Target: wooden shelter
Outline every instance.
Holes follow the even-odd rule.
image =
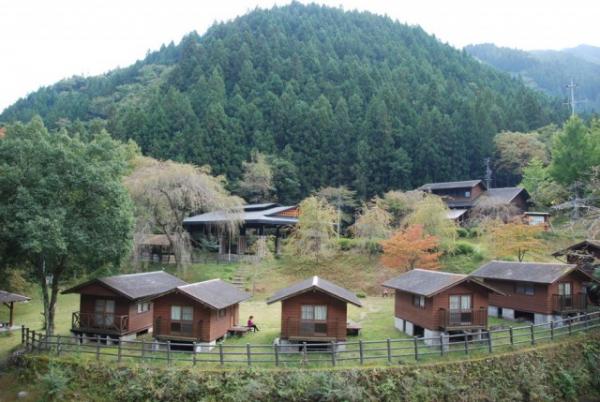
[[[488,326],[488,298],[491,293],[499,293],[497,290],[473,278],[466,275],[419,269],[414,269],[387,281],[382,285],[395,290],[395,327],[411,336],[423,336],[429,339],[438,339],[451,333],[480,334]]]
[[[292,285],[277,292],[267,300],[268,305],[280,301],[282,306],[281,325],[281,339],[294,342],[305,341],[309,342],[340,341],[345,341],[347,334],[347,303],[353,304],[358,307],[362,307],[361,302],[354,293],[322,278],[315,276]]]
[[[127,274],[94,279],[63,291],[63,294],[80,293],[80,310],[72,313],[72,332],[77,335],[96,336],[100,335],[115,338],[133,338],[137,335],[152,330],[153,316],[153,306],[150,300],[152,297],[187,283],[178,278],[163,271],[156,271],[144,273]]]
[[[572,245],[564,249],[555,252],[551,255],[558,258],[565,258],[567,263],[575,264],[589,273],[593,273],[596,265],[600,264],[600,241],[597,240],[587,239]]]
[[[25,302],[30,300],[30,298],[26,296],[14,293],[11,293],[0,289],[0,303],[8,307],[9,311],[9,320],[6,324],[9,329],[13,327],[14,311],[14,304],[20,302]]]
[[[489,315],[510,319],[525,318],[537,324],[542,324],[567,316],[586,312],[588,305],[588,297],[585,291],[585,283],[596,280],[572,264],[529,262],[492,261],[475,270],[471,275],[500,290],[503,294],[490,294]]]
[[[153,234],[151,235],[147,235],[138,243],[138,258],[142,261],[169,264],[175,264],[175,254],[166,234]]]
[[[239,303],[251,297],[251,295],[220,279],[214,279],[201,282],[179,286],[153,298],[154,308],[154,337],[160,340],[171,340],[175,341],[213,343],[217,340],[222,338],[234,327],[239,326]]]

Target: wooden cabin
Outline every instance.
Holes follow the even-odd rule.
[[[345,341],[347,336],[347,303],[353,304],[358,307],[362,307],[361,302],[354,293],[322,278],[315,276],[292,285],[277,292],[267,300],[268,305],[281,300],[281,334],[280,339],[291,342],[316,342]]]
[[[0,304],[4,304],[8,308],[9,312],[9,317],[7,322],[0,322],[0,331],[9,330],[13,329],[14,315],[14,304],[21,302],[26,302],[30,300],[30,298],[26,296],[1,290],[0,291]]]
[[[551,255],[555,256],[553,257],[564,258],[568,264],[576,264],[580,268],[589,273],[593,273],[596,266],[600,265],[600,241],[588,239],[574,244],[564,249],[557,251]]]
[[[225,337],[230,329],[239,325],[239,303],[251,297],[251,295],[220,279],[215,279],[176,287],[154,298],[154,330],[153,334],[156,339],[164,341],[168,340],[182,342],[200,342],[206,344],[215,344],[217,340]]]
[[[414,269],[387,281],[382,285],[395,290],[395,327],[409,335],[436,339],[428,339],[427,343],[434,343],[441,335],[446,336],[452,333],[479,334],[486,329],[488,324],[488,301],[490,293],[497,293],[495,289],[473,278],[466,275],[419,269]]]
[[[164,234],[153,234],[144,236],[139,242],[137,248],[137,256],[140,261],[145,262],[150,262],[168,264],[176,264],[174,249],[171,246],[168,236]]]
[[[75,335],[92,337],[97,336],[103,336],[115,339],[133,339],[136,335],[152,331],[153,315],[153,306],[150,298],[186,283],[182,280],[163,271],[155,271],[145,273],[127,274],[94,279],[63,291],[62,294],[75,293],[80,293],[80,307],[78,311],[72,313],[72,326],[71,330]]]
[[[275,203],[245,204],[239,214],[234,211],[214,211],[190,217],[184,219],[183,225],[195,239],[202,237],[208,238],[216,237],[218,244],[218,259],[225,261],[248,261],[253,262],[261,258],[252,253],[252,242],[259,238],[266,238],[271,234],[274,238],[274,243],[275,254],[280,254],[281,246],[281,240],[298,221],[299,211],[298,206],[285,206]],[[232,221],[239,220],[239,230],[236,234],[225,229]]]
[[[584,284],[590,281],[595,281],[592,277],[572,264],[528,262],[491,261],[472,273],[472,276],[501,291],[503,294],[490,294],[489,315],[510,319],[525,319],[538,324],[543,324],[567,316],[586,312],[588,305],[588,300]]]

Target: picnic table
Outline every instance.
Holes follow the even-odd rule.
[[[348,336],[358,336],[362,327],[360,324],[350,321],[348,321],[347,324],[347,331],[346,331]]]
[[[231,335],[242,336],[251,331],[251,328],[250,328],[246,326],[237,325],[229,328],[228,333]]]

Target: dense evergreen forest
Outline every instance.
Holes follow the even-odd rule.
[[[569,93],[566,87],[572,78],[577,85],[576,94],[578,99],[586,101],[578,105],[579,111],[588,112],[600,112],[600,48],[584,45],[559,51],[548,50],[532,51],[524,51],[510,48],[498,47],[492,44],[480,44],[465,47],[466,51],[476,58],[500,70],[522,78],[529,86],[540,90],[551,96],[559,97],[564,101],[568,100]]]
[[[39,113],[51,129],[76,123],[106,128],[115,138],[135,140],[147,155],[209,165],[215,174],[225,174],[232,183],[240,178],[243,163],[256,150],[269,156],[277,183],[290,189],[278,192],[281,202],[293,201],[323,186],[349,185],[363,198],[389,189],[410,188],[425,182],[482,177],[485,158],[493,154],[493,136],[502,130],[525,131],[554,122],[562,122],[568,112],[561,103],[529,89],[520,81],[478,62],[463,51],[452,48],[417,27],[404,25],[379,15],[294,3],[288,6],[255,11],[226,23],[215,24],[202,36],[192,32],[177,45],[167,45],[133,65],[97,77],[75,77],[41,89],[6,109],[0,117],[0,121],[28,120]]]

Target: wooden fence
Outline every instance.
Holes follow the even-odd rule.
[[[163,342],[140,340],[115,340],[101,336],[96,337],[58,336],[47,337],[38,332],[22,327],[22,342],[28,352],[34,351],[77,356],[94,360],[115,360],[119,362],[166,362],[170,364],[187,364],[219,367],[227,365],[295,367],[351,365],[407,363],[426,360],[433,360],[453,355],[488,354],[496,351],[509,350],[524,345],[533,345],[600,328],[600,311],[541,324],[513,327],[470,334],[442,335],[438,337],[420,337],[371,341],[359,340],[336,344],[335,342],[325,343],[263,344],[229,345],[221,342],[216,344]]]

